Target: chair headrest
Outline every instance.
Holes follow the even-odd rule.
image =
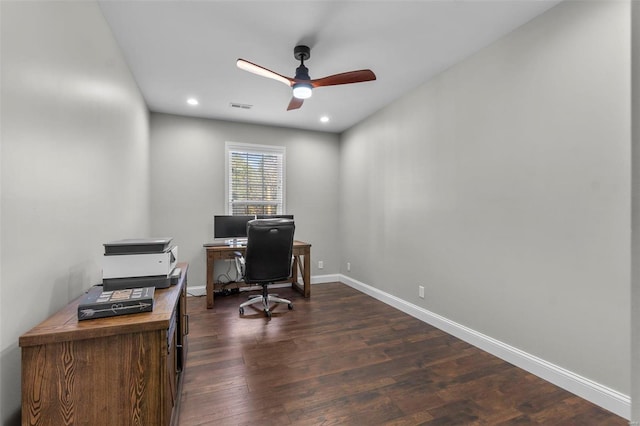
[[[294,224],[294,220],[290,219],[280,218],[271,218],[267,219],[255,219],[248,222],[248,226],[276,226],[281,225]]]

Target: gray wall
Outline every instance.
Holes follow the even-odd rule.
[[[630,46],[629,4],[625,2],[565,2],[393,103],[344,134],[341,147],[341,176],[342,272],[351,277],[628,395],[630,390]],[[426,299],[418,298],[418,284],[426,288]],[[352,272],[346,272],[345,263],[351,262]]]
[[[632,99],[632,165],[632,223],[631,231],[632,239],[631,257],[632,261],[631,300],[632,318],[631,322],[632,326],[631,373],[631,397],[632,405],[631,420],[640,424],[640,264],[638,260],[640,256],[640,167],[637,166],[640,162],[640,4],[635,0],[631,5],[632,13],[631,25],[632,31],[631,41],[632,45],[631,53],[632,59],[631,69]]]
[[[0,7],[2,72],[0,166],[0,422],[12,424],[19,409],[20,366],[19,335],[53,313],[99,279],[103,241],[145,235],[172,235],[180,247],[180,259],[190,262],[190,286],[205,285],[203,244],[212,234],[212,215],[224,210],[224,141],[285,145],[287,149],[287,210],[297,215],[297,238],[312,242],[313,276],[340,272],[629,395],[630,389],[630,130],[629,19],[627,2],[566,2],[391,105],[342,136],[156,114],[150,115],[96,4],[80,2],[1,2]],[[417,285],[426,286],[426,299],[417,298]],[[325,269],[317,270],[317,260],[324,260]]]
[[[339,137],[332,134],[194,118],[152,113],[150,121],[151,153],[151,231],[158,236],[172,236],[178,247],[180,260],[189,262],[189,287],[206,285],[204,243],[213,240],[213,214],[225,214],[225,141],[256,144],[286,146],[286,213],[296,215],[296,239],[310,242],[312,246],[312,275],[336,274],[339,269],[338,236],[338,191]],[[317,270],[318,260],[324,261],[324,269]],[[217,266],[216,273],[226,271],[225,265]]]
[[[20,351],[17,345],[19,336],[46,318],[101,279],[102,242],[134,235],[147,236],[149,231],[149,201],[148,110],[97,5],[92,2],[15,2],[1,1],[0,6],[2,79],[1,110],[0,299],[0,376],[1,390],[0,417],[3,424],[14,424],[18,418],[20,399]]]

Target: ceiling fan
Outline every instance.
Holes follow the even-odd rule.
[[[242,59],[238,59],[236,63],[237,67],[246,71],[265,77],[279,81],[293,88],[293,96],[286,110],[293,110],[301,107],[305,99],[311,97],[313,88],[321,87],[363,82],[375,80],[376,76],[372,71],[368,69],[346,72],[312,80],[309,76],[308,69],[303,63],[310,58],[310,47],[303,45],[299,45],[294,48],[294,57],[300,61],[300,66],[296,69],[296,73],[294,78],[287,77],[277,73],[258,65]]]

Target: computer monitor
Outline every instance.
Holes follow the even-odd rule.
[[[214,239],[247,239],[247,222],[256,218],[254,215],[216,215],[214,218]]]
[[[274,214],[259,214],[255,217],[258,219],[275,219],[273,218],[289,219],[294,220],[294,215]]]

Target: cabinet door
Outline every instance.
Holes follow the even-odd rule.
[[[166,361],[161,349],[164,345],[161,339],[164,333],[154,331],[145,333],[132,333],[93,339],[86,339],[26,347],[22,351],[22,425],[49,425],[53,426],[69,424],[100,426],[123,425],[161,425],[162,406],[160,400],[161,370]]]
[[[170,420],[172,417],[172,412],[179,397],[178,392],[178,364],[176,343],[177,345],[178,329],[175,313],[171,320],[169,329],[167,331],[167,342],[166,375],[166,380],[167,386],[165,400],[166,419]]]
[[[187,312],[187,279],[186,272],[184,272],[184,281],[177,307],[178,313],[177,319],[178,321],[177,350],[177,367],[179,371],[183,371],[186,366],[187,346],[187,336],[189,332],[189,316]]]

